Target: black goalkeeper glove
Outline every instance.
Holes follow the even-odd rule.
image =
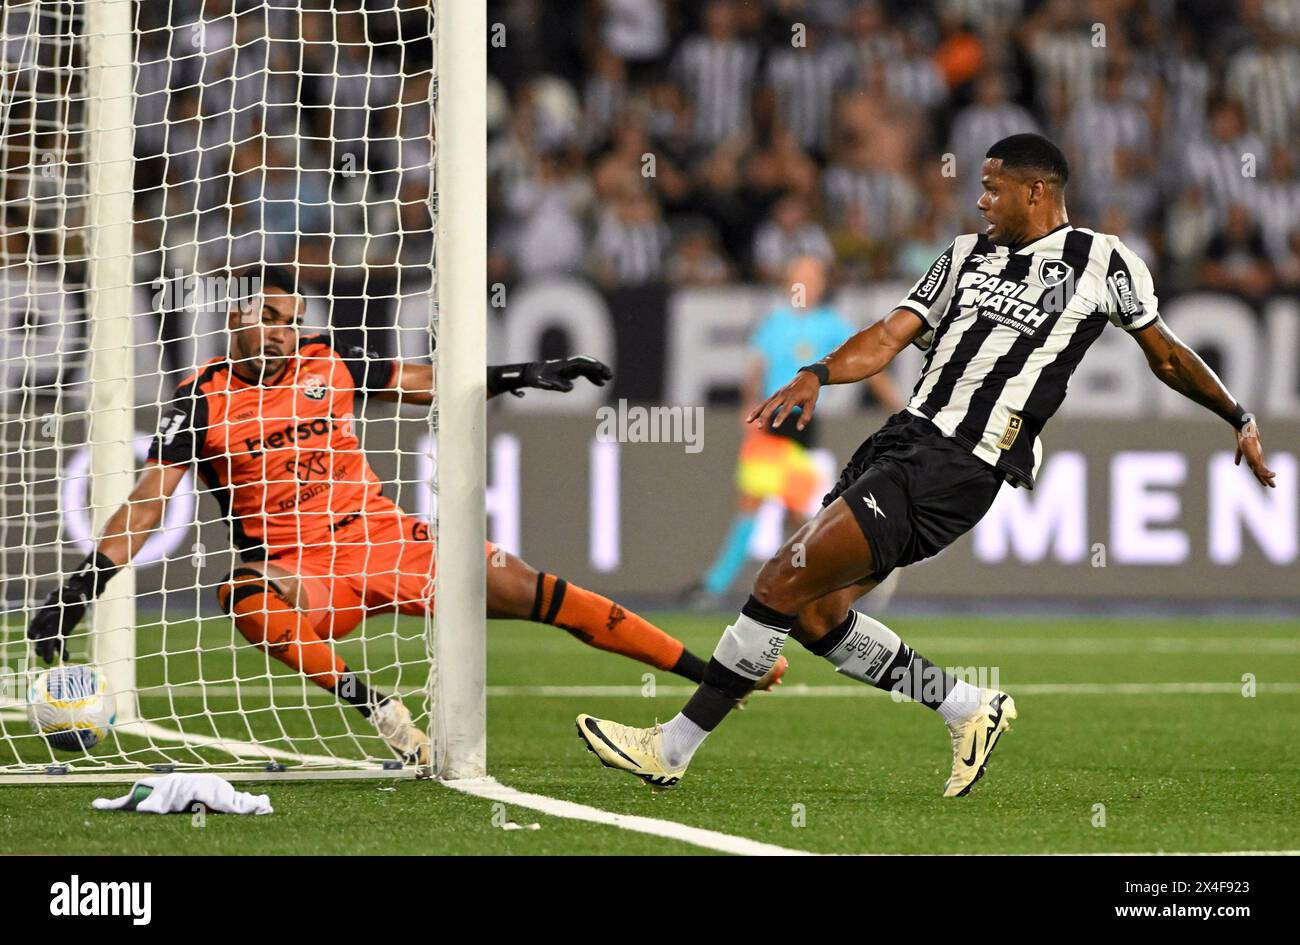
[[[34,643],[36,652],[46,665],[51,664],[57,652],[66,661],[69,655],[66,638],[84,616],[89,602],[100,594],[108,582],[120,569],[105,555],[93,553],[84,560],[78,571],[61,586],[50,593],[33,618],[27,629],[27,637]]]
[[[487,374],[487,389],[489,397],[506,391],[523,397],[523,389],[528,388],[566,392],[573,390],[575,378],[584,377],[596,386],[604,386],[613,376],[612,370],[602,362],[587,356],[578,356],[569,358],[508,365],[489,366]]]

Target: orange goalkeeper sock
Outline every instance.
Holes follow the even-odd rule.
[[[590,646],[603,650],[618,653],[697,682],[702,681],[706,664],[679,641],[639,616],[605,597],[546,573],[539,573],[531,619],[560,627]]]
[[[238,583],[224,593],[222,603],[234,618],[236,628],[250,642],[264,649],[273,657],[306,676],[319,686],[335,693],[368,716],[372,695],[361,680],[352,673],[326,640],[318,636],[307,619],[280,596],[273,586],[259,575],[259,579]]]

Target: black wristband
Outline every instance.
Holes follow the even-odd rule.
[[[526,374],[527,363],[506,365],[488,366],[486,385],[488,397],[501,393],[514,392],[529,385]]]
[[[80,593],[88,600],[96,599],[107,584],[121,569],[107,556],[98,552],[92,552],[82,563],[75,575],[67,581],[67,586]]]
[[[1238,432],[1241,432],[1247,424],[1254,421],[1254,416],[1246,411],[1240,403],[1236,403],[1232,410],[1226,418]]]
[[[830,374],[828,366],[822,361],[799,367],[798,372],[807,372],[812,374],[817,377],[821,385],[825,386],[830,383]]]

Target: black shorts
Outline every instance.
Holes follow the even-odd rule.
[[[892,570],[933,556],[971,529],[988,510],[1005,478],[1004,474],[943,434],[931,421],[904,411],[895,414],[853,454],[834,488],[823,498],[823,507],[842,496],[857,520],[871,548],[875,568],[871,576],[881,579]]]

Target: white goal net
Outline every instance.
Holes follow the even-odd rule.
[[[0,6],[0,724],[0,780],[127,779],[154,771],[205,769],[243,777],[474,774],[482,770],[482,356],[483,268],[463,265],[453,280],[437,236],[471,202],[463,255],[480,252],[470,185],[454,208],[438,201],[438,168],[472,161],[485,71],[469,55],[452,120],[471,130],[469,151],[448,156],[436,142],[448,93],[438,30],[458,28],[460,45],[474,47],[486,31],[481,0],[456,3],[458,22],[429,0],[43,0]],[[149,474],[173,490],[154,529],[145,504],[134,506],[117,543],[135,554],[90,601],[50,671],[27,636],[42,610],[78,607],[68,588],[118,511]],[[453,466],[456,503],[480,501],[464,535],[437,513],[434,456]],[[441,419],[417,394],[386,392],[402,365],[426,366],[437,360]],[[426,763],[394,746],[395,702],[433,742]],[[432,610],[435,534],[439,612],[457,616],[457,635],[440,635]],[[268,301],[286,277],[294,283],[286,322]],[[455,331],[436,317],[460,300]]]

